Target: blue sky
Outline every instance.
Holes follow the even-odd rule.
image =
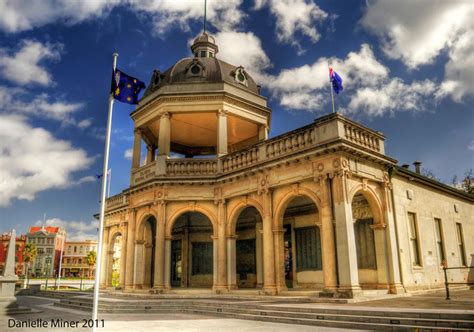
[[[474,13],[472,1],[340,1],[292,0],[218,1],[208,0],[209,30],[216,38],[219,49],[218,57],[235,65],[243,65],[263,88],[273,112],[270,137],[306,124],[331,111],[327,66],[329,61],[344,80],[345,91],[335,99],[338,111],[386,135],[386,153],[403,164],[418,159],[442,181],[450,182],[454,175],[462,176],[466,170],[473,167],[474,141],[473,97],[474,93],[474,25],[469,19]],[[94,178],[101,171],[112,52],[118,51],[118,68],[148,83],[154,68],[165,70],[181,58],[190,55],[189,44],[202,30],[203,0],[177,1],[70,1],[66,0],[20,1],[0,1],[0,207],[0,220],[2,232],[13,228],[24,233],[29,225],[40,224],[46,212],[46,224],[67,226],[71,236],[76,239],[94,236],[97,225],[92,216],[99,210],[100,182]],[[131,161],[126,151],[132,147],[133,124],[129,116],[133,106],[115,102],[110,164],[112,171],[111,194],[118,193],[128,186]]]

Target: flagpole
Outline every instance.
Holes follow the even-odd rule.
[[[111,179],[111,175],[112,171],[113,170],[109,169],[110,173],[108,180],[108,186],[107,193],[107,197],[110,197],[110,193]]]
[[[335,108],[334,95],[332,83],[331,78],[331,76],[329,75],[330,88],[332,101],[332,112],[335,113]],[[329,62],[328,61],[328,68],[330,74],[330,67]]]
[[[96,264],[96,270],[93,300],[93,311],[92,315],[93,323],[93,331],[95,332],[98,324],[97,318],[98,314],[98,303],[100,280],[102,254],[102,249],[104,221],[106,198],[107,180],[108,176],[107,172],[108,168],[110,145],[111,130],[112,122],[113,104],[114,100],[112,91],[109,96],[109,100],[108,115],[106,136],[103,171],[103,177],[101,195],[101,201],[99,231]],[[117,53],[113,53],[113,72],[115,73],[116,66],[118,55]]]

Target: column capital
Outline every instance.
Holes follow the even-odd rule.
[[[217,112],[217,115],[220,116],[224,117],[228,115],[228,111],[223,109],[219,109]]]
[[[168,118],[168,120],[171,116],[171,113],[169,112],[165,112],[161,114],[160,118]]]

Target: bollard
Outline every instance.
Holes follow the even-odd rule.
[[[47,291],[48,285],[48,278],[46,278],[45,289],[45,291]]]
[[[446,296],[446,300],[450,300],[450,296],[449,289],[447,273],[447,268],[448,267],[444,266],[443,267],[445,282]]]

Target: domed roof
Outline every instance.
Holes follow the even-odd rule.
[[[191,84],[200,83],[228,83],[239,87],[256,94],[260,94],[260,88],[246,70],[241,66],[235,66],[227,63],[214,56],[218,52],[218,48],[213,37],[204,32],[195,39],[191,49],[195,56],[181,59],[168,69],[162,72],[155,70],[151,79],[150,83],[145,92],[144,97],[161,88],[166,86]],[[187,89],[179,90],[184,92]]]

